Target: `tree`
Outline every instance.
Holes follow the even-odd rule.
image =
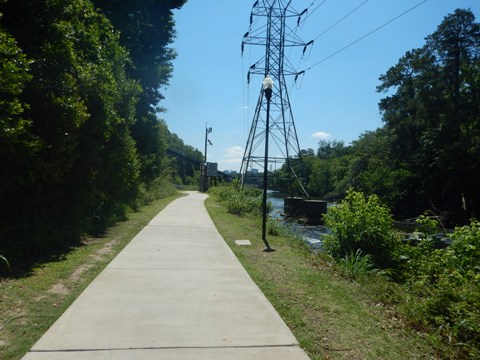
[[[170,159],[175,173],[175,177],[178,184],[195,184],[198,180],[200,168],[200,163],[203,163],[203,154],[198,150],[189,145],[186,145],[175,133],[171,133],[163,121],[159,123],[165,136],[169,152],[172,155]]]
[[[103,0],[94,1],[95,5],[101,9],[120,33],[120,41],[128,50],[134,66],[129,69],[129,75],[138,80],[143,89],[138,106],[142,115],[150,112],[164,96],[160,92],[162,87],[167,85],[173,68],[171,63],[176,56],[175,51],[168,47],[173,41],[175,35],[172,9],[179,9],[187,0]]]
[[[348,148],[343,141],[338,141],[334,140],[332,141],[320,140],[318,146],[319,146],[317,152],[317,157],[321,159],[327,159],[335,157],[340,157],[344,155],[348,152]]]
[[[22,118],[22,114],[28,106],[20,100],[20,96],[27,82],[31,79],[31,75],[28,73],[30,62],[15,42],[14,38],[0,27],[0,62],[2,65],[0,69],[0,134],[3,140],[1,144],[5,146],[5,141],[14,142],[20,141],[21,136],[25,134],[32,123],[27,120]]]
[[[349,186],[342,186],[346,171],[345,162],[348,157],[350,150],[350,146],[346,146],[343,141],[327,141],[323,140],[319,142],[317,152],[312,164],[309,168],[308,179],[308,193],[316,197],[331,199],[336,199],[344,195]]]
[[[480,211],[480,191],[475,179],[480,175],[480,163],[478,157],[480,150],[480,100],[479,96],[480,60],[480,27],[471,11],[459,9],[447,16],[434,33],[426,38],[426,44],[421,48],[407,52],[397,64],[380,77],[382,84],[378,87],[378,91],[393,91],[393,94],[381,100],[380,104],[387,131],[392,141],[392,148],[398,159],[406,165],[407,169],[413,176],[413,185],[406,197],[416,206],[412,210],[419,211],[426,208],[448,212],[450,218],[456,221],[465,221],[465,209],[461,208],[464,203],[469,216]]]
[[[309,177],[308,187],[308,191],[310,191],[310,195],[321,197],[323,198],[334,190],[333,172],[332,165],[333,161],[329,161],[321,159],[315,159],[317,160],[313,163],[312,170]]]
[[[0,176],[0,203],[4,208],[9,193],[13,187],[24,181],[23,177],[19,176],[26,164],[30,162],[38,146],[38,140],[31,132],[31,120],[25,117],[24,111],[29,107],[21,98],[21,94],[31,78],[29,67],[31,63],[19,47],[12,36],[0,27],[0,143],[0,167],[3,173],[9,176]]]
[[[29,69],[32,80],[24,85],[18,100],[24,105],[23,118],[27,119],[26,138],[36,139],[36,147],[27,162],[23,162],[6,175],[13,179],[7,188],[2,188],[2,205],[0,214],[2,243],[9,251],[2,253],[10,258],[17,258],[26,254],[38,256],[50,252],[54,247],[63,246],[77,239],[81,232],[100,232],[113,220],[123,216],[127,206],[134,206],[137,194],[139,165],[135,145],[129,130],[134,122],[136,98],[140,87],[125,74],[129,61],[126,50],[119,45],[119,35],[104,16],[96,12],[88,0],[18,0],[1,3],[0,10],[3,14],[2,25],[15,39],[27,58],[32,60]]]
[[[100,8],[120,32],[120,43],[128,49],[133,66],[128,67],[128,75],[139,82],[142,88],[136,110],[136,121],[131,127],[132,134],[136,142],[142,162],[141,174],[142,180],[148,184],[160,175],[161,165],[164,161],[162,150],[164,144],[160,144],[158,120],[155,113],[164,109],[158,106],[160,101],[164,99],[161,91],[168,83],[173,70],[172,62],[176,56],[176,52],[169,47],[175,37],[173,16],[172,9],[179,9],[187,0],[92,0]]]
[[[361,135],[358,140],[354,141],[351,146],[348,171],[347,175],[348,179],[348,183],[354,190],[362,192],[367,195],[378,195],[388,206],[393,208],[396,214],[405,214],[405,209],[404,198],[405,194],[409,188],[410,174],[392,152],[389,136],[385,129],[381,128],[374,131],[370,131]]]

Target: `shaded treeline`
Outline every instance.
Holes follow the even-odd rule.
[[[379,103],[384,123],[384,127],[363,134],[349,146],[337,141],[321,141],[316,152],[312,149],[302,151],[302,160],[296,159],[292,161],[298,174],[304,172],[309,192],[313,197],[342,198],[350,187],[366,194],[377,194],[392,208],[397,216],[416,216],[426,210],[433,210],[453,223],[466,223],[472,217],[480,215],[480,187],[478,181],[480,173],[480,27],[471,10],[459,10],[447,16],[434,33],[428,36],[423,47],[409,51],[381,77],[377,91],[387,94]],[[278,177],[283,177],[287,169],[282,169]]]
[[[167,153],[172,155],[175,160],[173,166],[173,171],[172,175],[176,184],[183,185],[197,185],[200,174],[200,164],[203,163],[204,157],[203,153],[197,149],[196,149],[191,146],[184,144],[183,140],[173,133],[169,133],[168,144],[168,149]]]
[[[82,233],[101,234],[113,222],[123,218],[129,208],[136,209],[144,200],[160,195],[170,181],[172,162],[165,154],[173,135],[155,114],[161,111],[162,90],[168,83],[172,70],[172,62],[176,54],[170,46],[175,36],[172,10],[180,8],[186,0],[113,1],[63,0],[0,0],[0,201],[0,252],[14,263],[38,258],[76,242]]]

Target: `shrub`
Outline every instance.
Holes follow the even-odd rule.
[[[324,218],[326,226],[331,229],[331,233],[325,237],[324,246],[325,250],[337,260],[360,249],[365,254],[370,254],[374,263],[381,268],[391,267],[393,264],[394,254],[396,243],[396,234],[393,230],[393,220],[389,209],[385,206],[381,204],[379,199],[375,194],[367,197],[362,193],[349,190],[346,197],[342,203],[335,207],[330,207]]]
[[[218,196],[219,200],[225,207],[228,213],[237,215],[256,214],[261,214],[262,206],[262,199],[258,190],[249,188],[241,189],[237,181],[232,182],[234,183],[219,186],[211,189],[210,191]],[[268,212],[271,209],[267,209]]]
[[[167,176],[164,175],[156,178],[148,184],[141,184],[139,190],[139,197],[138,201],[137,208],[150,203],[158,199],[164,198],[169,196],[173,196],[177,191],[175,185],[173,185],[171,179]]]
[[[472,220],[470,225],[456,228],[454,232],[448,236],[452,242],[449,247],[442,249],[436,249],[425,240],[420,246],[407,249],[405,253],[409,263],[404,270],[407,276],[406,289],[418,297],[418,301],[412,303],[409,312],[415,315],[417,322],[424,322],[437,327],[439,331],[448,341],[456,344],[471,345],[471,348],[467,347],[469,353],[480,357],[479,347],[480,339],[480,221]]]

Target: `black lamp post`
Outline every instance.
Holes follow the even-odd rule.
[[[270,246],[266,238],[267,207],[267,191],[268,169],[268,153],[269,133],[270,105],[273,89],[273,81],[268,74],[263,81],[263,89],[265,96],[267,100],[266,121],[265,138],[265,154],[264,163],[263,186],[263,190],[262,209],[263,215],[262,220],[262,239],[266,247],[265,251],[270,252],[274,251]]]

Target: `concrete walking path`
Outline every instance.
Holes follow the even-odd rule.
[[[247,360],[251,359],[274,360],[309,360],[308,356],[299,347],[296,339],[275,310],[251,279],[217,231],[206,210],[203,203],[207,196],[189,191],[188,196],[177,199],[155,217],[103,271],[53,325],[25,356],[25,360],[62,359],[126,359],[213,360],[218,359]]]

